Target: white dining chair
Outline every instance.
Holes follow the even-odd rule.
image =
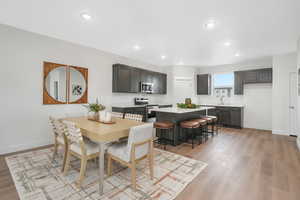
[[[153,137],[152,133],[153,125],[151,122],[146,124],[142,125],[131,128],[130,131],[128,141],[127,143],[121,143],[113,144],[109,147],[107,151],[108,159],[108,166],[107,168],[109,177],[112,173],[112,160],[116,161],[130,168],[131,170],[131,177],[132,185],[133,189],[136,189],[136,163],[141,160],[148,158],[150,172],[151,180],[153,179]]]
[[[52,162],[54,161],[56,156],[57,156],[59,146],[62,146],[64,150],[63,162],[61,171],[63,172],[65,165],[66,161],[66,157],[68,145],[67,135],[64,124],[57,119],[53,117],[50,116],[49,118],[49,122],[51,127],[54,134],[54,149],[53,153]]]
[[[126,113],[124,118],[126,119],[133,120],[137,121],[142,122],[143,118],[143,115],[137,114]]]
[[[68,121],[63,121],[66,127],[66,129],[68,133],[68,139],[69,147],[67,152],[65,168],[64,169],[64,175],[66,175],[69,169],[70,163],[70,159],[71,155],[76,157],[80,159],[81,160],[81,164],[80,173],[77,183],[77,184],[80,188],[82,182],[83,182],[86,170],[87,162],[88,160],[95,159],[99,156],[99,151],[98,144],[95,143],[83,137],[80,129],[76,127],[75,123]]]

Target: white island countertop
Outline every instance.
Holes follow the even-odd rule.
[[[211,109],[213,109],[216,107],[201,106],[200,108],[190,109],[184,109],[176,107],[163,108],[153,109],[152,110],[152,111],[159,112],[176,113],[176,114],[187,113],[195,112],[200,111]]]

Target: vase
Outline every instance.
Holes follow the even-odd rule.
[[[88,115],[88,119],[91,120],[95,121],[99,121],[99,112],[89,112]]]

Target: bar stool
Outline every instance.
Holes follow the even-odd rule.
[[[198,127],[199,129],[200,123],[196,121],[188,120],[190,121],[184,121],[180,123],[181,130],[180,131],[180,132],[185,129],[188,131],[190,130],[191,131],[192,147],[193,149],[194,147],[195,131]],[[189,141],[188,140],[188,136],[187,138],[185,134],[185,142]]]
[[[154,128],[157,130],[160,130],[160,134],[158,139],[153,142],[164,145],[164,150],[166,150],[166,145],[169,143],[173,143],[173,145],[175,144],[175,140],[174,129],[175,124],[171,122],[167,121],[163,121],[159,122],[155,122],[154,124]],[[173,138],[172,140],[166,137],[171,133],[173,134]],[[163,133],[163,137],[162,135]]]
[[[216,126],[217,122],[217,117],[215,116],[205,116],[201,118],[207,121],[207,133],[211,133],[212,135],[213,136],[214,136],[215,128],[216,128],[216,134],[218,134],[218,128]],[[208,126],[211,126],[211,131],[208,130]]]
[[[200,134],[199,135],[201,139],[200,141],[199,139],[199,144],[202,143],[203,136],[205,137],[205,141],[209,140],[208,139],[208,134],[206,129],[207,127],[207,120],[201,118],[197,118],[197,119],[190,120],[193,121],[198,122],[200,124],[199,127],[200,132],[199,132]]]

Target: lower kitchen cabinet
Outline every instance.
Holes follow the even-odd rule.
[[[218,118],[218,123],[224,126],[236,128],[243,128],[243,115],[244,115],[242,107],[226,107],[218,106],[214,109],[212,109],[208,111],[209,116],[210,115],[217,116]]]

